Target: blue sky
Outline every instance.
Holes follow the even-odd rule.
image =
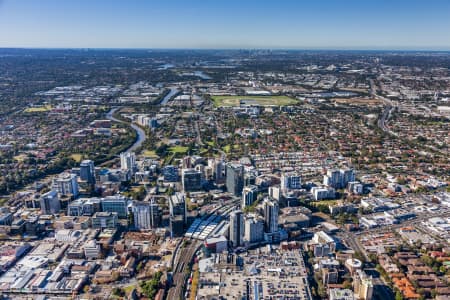
[[[434,49],[450,50],[450,0],[309,0],[225,0],[36,0],[0,0],[0,47],[125,48],[269,48],[330,49]]]

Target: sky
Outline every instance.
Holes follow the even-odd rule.
[[[450,0],[248,0],[0,0],[0,47],[61,48],[193,48],[222,49],[232,48],[303,49],[395,49],[418,50],[450,50]]]

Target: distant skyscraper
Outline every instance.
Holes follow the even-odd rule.
[[[242,211],[238,210],[239,211],[235,211],[230,214],[230,221],[229,232],[230,242],[232,243],[233,247],[238,247],[243,245],[244,231],[244,217]]]
[[[243,188],[244,184],[244,167],[240,164],[230,163],[227,165],[226,172],[226,183],[227,191],[232,194],[236,196],[240,196],[242,193]]]
[[[40,199],[40,204],[41,210],[43,214],[55,214],[59,213],[60,209],[61,209],[60,200],[56,191],[52,190],[42,195]]]
[[[120,154],[121,168],[123,170],[131,171],[133,174],[136,170],[136,157],[134,152],[124,152]]]
[[[91,184],[95,184],[95,169],[94,162],[91,160],[83,160],[80,165],[80,179],[87,182]]]
[[[274,233],[278,231],[278,221],[279,207],[277,202],[272,200],[266,199],[263,204],[264,210],[265,232],[268,233]]]

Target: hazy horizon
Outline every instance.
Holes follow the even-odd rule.
[[[143,2],[134,0],[129,1],[105,0],[90,1],[86,0],[72,1],[44,0],[39,1],[25,0],[0,0],[0,48],[119,49],[224,49],[323,50],[395,50],[418,51],[450,51],[450,2],[441,0],[427,2],[418,0],[378,1],[350,1],[326,0],[318,2],[278,1],[261,1],[249,0],[240,2],[236,0],[207,2],[198,0],[190,1],[175,0]]]

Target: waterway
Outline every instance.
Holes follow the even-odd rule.
[[[146,139],[146,135],[144,130],[138,126],[132,123],[129,125],[135,130],[137,135],[135,141],[130,147],[125,150],[125,152],[132,152],[139,148]],[[106,115],[107,119],[117,122],[122,123],[127,123],[123,121],[115,118],[113,115],[119,108],[115,107],[117,108],[112,108]]]
[[[179,91],[177,88],[171,87],[170,90],[170,92],[164,97],[160,103],[160,105],[166,105],[170,99],[174,97]]]

